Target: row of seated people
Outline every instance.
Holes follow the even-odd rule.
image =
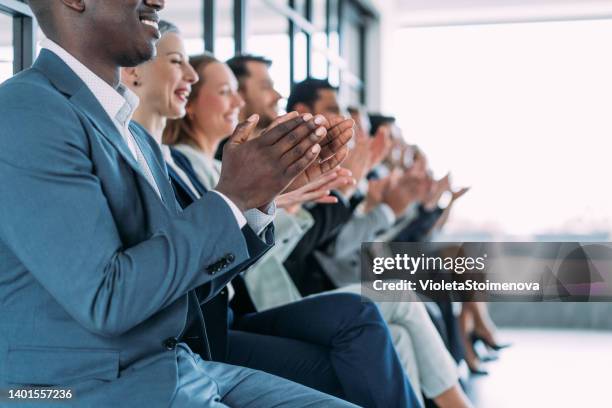
[[[388,126],[379,126],[369,138],[365,121],[356,111],[355,120],[341,117],[334,88],[312,79],[295,88],[289,100],[289,114],[279,116],[276,109],[280,95],[274,91],[266,59],[239,55],[226,65],[207,54],[188,60],[180,33],[172,24],[156,21],[164,0],[105,2],[91,8],[78,1],[54,2],[31,0],[30,4],[48,38],[33,68],[4,83],[0,89],[2,117],[0,171],[3,198],[0,229],[0,300],[2,304],[0,344],[0,387],[58,387],[74,389],[76,406],[290,406],[419,407],[429,400],[441,407],[471,406],[459,384],[456,363],[422,303],[404,300],[376,304],[360,295],[356,260],[361,242],[404,234],[421,240],[449,214],[435,207],[442,193],[450,188],[448,180],[432,181],[423,154],[416,154],[404,168],[395,158],[398,147],[403,158],[411,148],[392,138]],[[476,304],[463,320],[473,329],[491,327],[482,308]],[[218,146],[226,136],[222,162],[215,159]],[[365,181],[374,171],[378,179]]]
[[[276,201],[278,209],[274,222],[277,244],[240,279],[241,291],[231,293],[232,310],[242,316],[296,302],[304,297],[322,293],[361,293],[359,260],[361,243],[382,239],[412,242],[422,240],[443,225],[454,203],[468,190],[455,191],[444,211],[437,206],[442,194],[450,190],[449,176],[437,181],[432,179],[425,155],[416,148],[405,143],[392,118],[377,115],[367,116],[357,109],[349,109],[356,124],[356,136],[348,157],[338,169],[321,176],[297,190],[280,196]],[[134,113],[134,121],[143,124],[157,124],[146,128],[161,146],[179,202],[186,206],[206,191],[214,189],[221,175],[223,147],[239,122],[244,122],[256,114],[259,120],[254,130],[255,138],[278,118],[278,106],[281,96],[275,89],[269,71],[272,61],[254,55],[238,55],[224,64],[209,53],[187,58],[182,48],[179,29],[163,21],[158,55],[171,55],[190,66],[183,77],[156,77],[157,72],[144,66],[123,70],[124,81],[142,99],[155,104],[168,99],[167,90],[181,89],[197,75],[183,113],[180,103],[176,113],[142,105]],[[457,367],[431,321],[423,304],[399,298],[397,302],[378,302],[378,307],[391,332],[396,350],[421,403],[420,391],[440,406],[465,406],[467,400],[458,384]],[[293,87],[286,110],[322,116],[331,122],[342,120],[336,89],[325,80],[307,79]],[[244,337],[239,325],[232,325],[229,334],[231,353],[227,350],[224,329],[214,331],[218,336],[209,336],[220,360],[269,371],[269,361],[264,364],[232,358],[234,352],[242,352],[250,346],[233,340]],[[205,313],[209,329],[224,325],[226,320],[222,313]],[[312,385],[294,373],[289,379]],[[226,303],[225,291],[217,301]],[[455,346],[455,354],[462,356]]]

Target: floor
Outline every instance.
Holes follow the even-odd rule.
[[[519,329],[500,331],[500,338],[505,342],[511,342],[513,346],[500,352],[498,360],[486,364],[489,375],[471,379],[468,385],[468,393],[477,408],[555,407],[554,408],[612,407],[612,331],[603,332]]]

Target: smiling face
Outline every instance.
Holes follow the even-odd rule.
[[[269,68],[265,63],[254,61],[246,62],[249,75],[242,80],[242,86],[241,93],[246,103],[243,115],[245,119],[253,114],[257,114],[261,117],[258,126],[262,127],[266,127],[274,121],[278,115],[278,104],[282,96],[275,90],[273,81],[269,73]]]
[[[85,2],[83,14],[86,19],[81,21],[87,30],[90,46],[98,47],[100,53],[111,59],[120,66],[127,67],[132,67],[149,60],[155,55],[155,44],[160,37],[160,33],[157,24],[159,20],[157,12],[164,8],[165,0],[106,0],[102,1],[91,1]]]
[[[218,141],[232,134],[238,123],[238,117],[240,110],[245,104],[238,92],[237,80],[227,65],[219,62],[215,62],[206,65],[199,74],[202,82],[196,98],[189,105],[188,110],[194,121],[195,126],[207,137]]]
[[[318,93],[318,98],[315,102],[313,106],[312,113],[316,115],[316,114],[320,114],[326,116],[336,116],[341,114],[341,110],[339,104],[337,94],[335,90],[327,89],[319,89],[317,95]]]
[[[179,34],[172,32],[166,32],[157,44],[157,54],[155,59],[134,69],[136,76],[134,80],[138,82],[138,86],[128,83],[140,98],[141,104],[145,104],[148,111],[153,112],[160,116],[171,119],[180,118],[185,115],[185,109],[192,84],[198,81],[198,76],[189,63],[183,41]]]

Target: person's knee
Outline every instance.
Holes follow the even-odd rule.
[[[337,294],[337,302],[335,306],[351,312],[347,313],[353,317],[349,320],[355,324],[359,323],[363,324],[368,323],[384,324],[384,320],[376,304],[368,298],[358,294],[348,293]]]

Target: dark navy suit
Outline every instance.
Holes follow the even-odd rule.
[[[315,296],[262,312],[256,312],[240,276],[234,279],[236,295],[231,303],[239,305],[232,320],[228,334],[227,363],[265,371],[340,397],[364,407],[419,407],[419,403],[404,373],[391,340],[387,327],[375,304],[359,296],[346,293]],[[173,159],[185,172],[201,194],[206,194],[187,159],[179,151],[173,150]],[[196,197],[172,170],[170,174],[179,201],[185,206]],[[209,331],[221,332],[210,326],[225,328],[227,323],[214,319],[215,323],[207,319]],[[226,341],[224,336],[218,337],[210,336],[211,349],[216,349],[215,341]]]

